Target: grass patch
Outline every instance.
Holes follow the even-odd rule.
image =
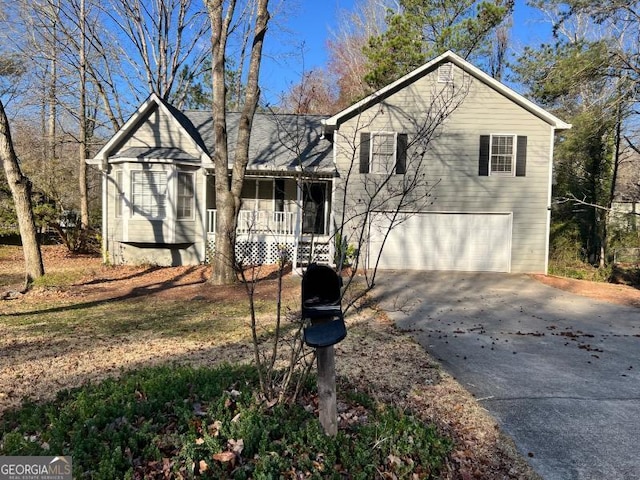
[[[558,261],[550,260],[549,265],[549,274],[564,277],[599,282],[609,282],[612,271],[611,267],[599,268],[578,260],[570,261]]]
[[[2,325],[20,330],[22,335],[30,336],[56,334],[72,334],[76,336],[122,336],[147,332],[160,336],[172,337],[177,336],[184,339],[217,340],[237,340],[240,336],[248,338],[250,332],[246,327],[249,317],[248,302],[234,300],[211,302],[200,300],[164,300],[157,302],[144,297],[134,297],[124,299],[82,302],[49,301],[36,304],[10,304],[4,305]],[[258,300],[255,305],[258,316],[275,315],[275,300]]]
[[[42,287],[46,288],[55,287],[67,287],[72,285],[77,282],[87,274],[83,269],[72,269],[55,271],[51,273],[46,273],[42,276],[34,280],[33,285],[35,287]]]
[[[16,247],[11,245],[8,245],[0,244],[0,261],[4,261],[12,259],[14,256],[16,251]]]
[[[325,436],[315,416],[301,404],[277,406],[267,410],[255,404],[257,374],[254,368],[224,366],[214,369],[197,369],[186,367],[155,367],[125,374],[119,379],[60,393],[55,401],[41,405],[27,404],[19,410],[6,413],[0,423],[0,455],[69,455],[73,457],[74,477],[98,479],[129,478],[207,478],[224,479],[316,478],[406,478],[414,474],[419,478],[435,478],[451,448],[451,442],[437,435],[434,427],[396,409],[378,405],[359,394],[340,392],[358,419],[342,428],[334,439]]]

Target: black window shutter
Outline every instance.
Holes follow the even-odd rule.
[[[489,176],[489,162],[490,140],[490,135],[481,135],[480,138],[479,163],[479,176]]]
[[[518,136],[517,139],[516,165],[516,176],[526,176],[526,168],[527,146],[527,136]]]
[[[408,134],[398,134],[397,139],[396,162],[396,167],[395,174],[406,174],[406,158],[407,152]]]
[[[370,151],[370,133],[360,133],[360,164],[359,173],[369,173]]]

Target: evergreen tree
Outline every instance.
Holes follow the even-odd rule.
[[[511,14],[514,4],[513,0],[478,1],[474,0],[400,0],[398,11],[388,10],[386,31],[380,35],[372,37],[365,49],[369,65],[365,80],[373,88],[380,88],[423,64],[427,60],[447,51],[451,50],[463,57],[482,64],[479,60],[488,57],[493,50],[492,41],[492,33]]]

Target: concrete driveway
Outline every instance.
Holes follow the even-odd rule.
[[[512,437],[521,453],[545,480],[592,479],[604,480],[640,479],[640,310],[591,300],[546,286],[525,275],[443,272],[403,272],[380,272],[374,292],[382,306],[401,329],[411,331],[424,348],[440,361],[445,369],[478,398],[480,402],[496,419],[506,433]]]

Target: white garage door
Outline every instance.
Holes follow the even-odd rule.
[[[386,213],[375,213],[371,215],[370,248],[369,265],[372,266],[381,250],[383,237],[389,232],[380,257],[379,268],[386,269],[441,270],[510,272],[511,247],[512,214],[460,214],[456,213],[402,214],[396,226],[389,231],[388,226],[390,221]]]

